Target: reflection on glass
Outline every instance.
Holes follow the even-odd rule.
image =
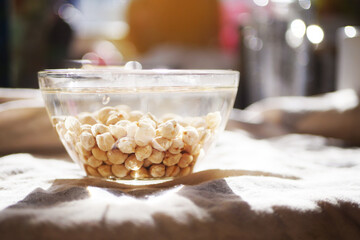
[[[264,98],[268,97],[290,95],[306,95],[309,83],[307,78],[310,46],[309,41],[304,37],[306,33],[306,26],[312,22],[312,14],[311,10],[307,10],[311,5],[309,1],[289,0],[274,0],[264,1],[254,0],[254,6],[252,10],[251,18],[241,30],[242,39],[241,60],[242,85],[240,89],[244,102],[240,107],[245,107],[249,104]],[[267,3],[266,7],[262,7],[266,4]]]

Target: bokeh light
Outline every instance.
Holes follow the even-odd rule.
[[[357,31],[355,27],[351,26],[347,26],[344,28],[344,32],[346,36],[346,37],[351,38],[355,37],[357,35]]]
[[[268,5],[269,1],[270,0],[253,0],[255,4],[262,7]]]
[[[316,25],[311,25],[307,27],[306,33],[307,37],[311,43],[316,44],[318,44],[322,42],[324,38],[324,32],[322,28],[320,26]]]
[[[290,25],[290,28],[293,35],[299,38],[302,38],[305,34],[306,30],[306,26],[304,22],[300,19],[296,19],[292,21]]]
[[[309,0],[299,0],[299,4],[302,8],[306,10],[310,9],[311,5],[311,1]]]

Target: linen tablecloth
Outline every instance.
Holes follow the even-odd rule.
[[[180,179],[156,185],[133,187],[115,182],[84,177],[78,166],[61,156],[55,159],[27,154],[14,154],[0,158],[0,239],[182,239],[360,239],[360,148],[345,148],[334,146],[326,138],[307,135],[288,135],[267,140],[255,140],[242,131],[223,133],[216,147],[201,164],[198,172]]]

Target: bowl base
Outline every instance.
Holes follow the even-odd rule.
[[[162,183],[174,180],[174,178],[173,177],[161,178],[162,179],[155,178],[137,179],[121,179],[113,177],[109,177],[111,178],[105,179],[104,180],[111,182],[115,182],[121,184],[134,186],[151,185],[161,184]]]

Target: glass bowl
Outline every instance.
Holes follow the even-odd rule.
[[[214,143],[218,135],[225,127],[236,96],[239,80],[239,72],[227,70],[129,70],[112,68],[102,69],[68,69],[46,70],[38,73],[40,87],[48,113],[62,143],[73,160],[81,166],[88,176],[122,180],[147,179],[167,180],[187,175],[193,172],[195,164],[204,158],[205,154]]]

